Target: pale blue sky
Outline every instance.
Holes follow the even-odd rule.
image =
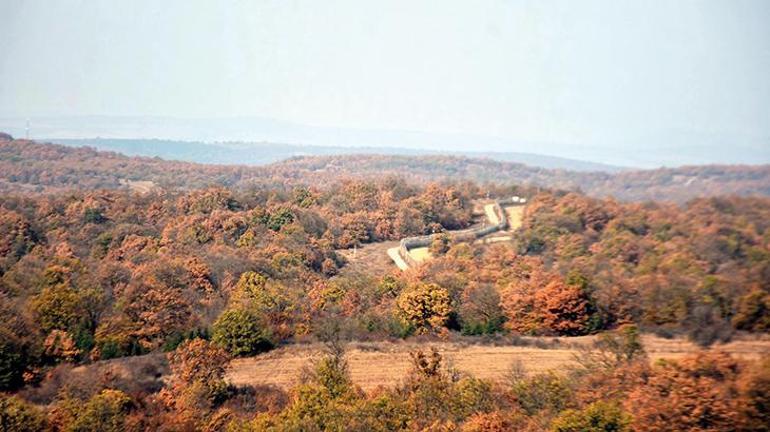
[[[579,157],[582,148],[634,150],[648,146],[689,146],[706,139],[723,146],[725,140],[757,153],[757,162],[770,162],[770,0],[684,1],[394,1],[124,1],[0,0],[0,117],[83,115],[156,115],[195,118],[243,116],[267,117],[305,124],[350,128],[411,130],[496,137],[520,143],[550,143],[546,153],[564,152]]]

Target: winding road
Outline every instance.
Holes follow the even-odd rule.
[[[488,227],[467,230],[449,231],[450,234],[468,233],[477,232],[481,230],[489,231],[491,227],[499,227],[497,229],[482,235],[473,242],[480,243],[492,243],[502,241],[508,241],[512,239],[511,235],[491,236],[492,233],[497,233],[504,228],[512,230],[518,228],[521,224],[521,219],[523,215],[523,205],[526,201],[515,196],[510,203],[500,201],[484,204],[483,209],[489,225]],[[410,266],[409,261],[416,262],[421,262],[430,256],[427,250],[427,246],[423,246],[411,248],[405,246],[405,241],[412,239],[418,239],[418,237],[409,237],[401,240],[400,245],[396,247],[392,247],[387,250],[387,254],[398,268],[403,271],[407,270]],[[413,255],[411,251],[419,251],[421,252],[419,256]],[[499,215],[496,209],[500,209],[501,213]],[[405,257],[405,253],[412,256]],[[509,211],[512,209],[516,209],[516,211]]]

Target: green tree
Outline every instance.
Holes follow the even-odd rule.
[[[274,231],[279,231],[283,226],[291,223],[294,221],[295,217],[294,213],[288,208],[281,208],[271,213],[267,221],[267,227]]]
[[[260,317],[253,313],[242,309],[232,309],[224,311],[213,325],[212,336],[212,341],[226,350],[231,354],[239,357],[252,355],[269,350],[273,347],[270,339],[260,324]]]
[[[20,386],[23,382],[22,378],[25,367],[25,359],[23,347],[17,336],[13,334],[10,330],[0,327],[0,391],[10,390]]]

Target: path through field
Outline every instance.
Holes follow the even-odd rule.
[[[477,377],[501,382],[512,364],[519,360],[529,374],[549,370],[558,371],[575,364],[574,356],[579,352],[577,347],[590,344],[593,340],[591,336],[574,338],[544,338],[539,341],[552,347],[470,345],[446,342],[429,343],[403,342],[352,343],[348,349],[347,356],[353,381],[367,391],[377,387],[397,385],[404,378],[410,367],[409,352],[419,349],[425,350],[436,347],[454,368]],[[281,348],[257,357],[234,360],[228,373],[228,379],[235,384],[244,385],[272,384],[287,389],[295,384],[302,368],[308,365],[312,358],[319,356],[322,351],[320,345],[296,345]],[[680,358],[698,349],[691,343],[680,339],[664,339],[645,334],[643,340],[651,361],[663,358],[672,359]],[[757,359],[770,353],[770,339],[758,340],[739,340],[719,347],[739,358]]]

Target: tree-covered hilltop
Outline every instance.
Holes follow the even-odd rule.
[[[7,138],[0,141],[0,192],[61,192],[70,189],[90,190],[131,188],[143,191],[151,187],[189,189],[211,186],[231,187],[240,189],[262,185],[272,186],[328,185],[342,178],[371,179],[393,176],[414,183],[468,180],[479,183],[514,184],[582,192],[593,197],[611,197],[623,201],[672,201],[682,204],[693,198],[726,195],[755,196],[770,196],[770,166],[722,166],[716,165],[622,171],[610,173],[538,168],[517,163],[446,155],[391,155],[359,154],[320,156],[300,156],[263,166],[215,165],[173,161],[144,157],[130,157],[115,153]]]

